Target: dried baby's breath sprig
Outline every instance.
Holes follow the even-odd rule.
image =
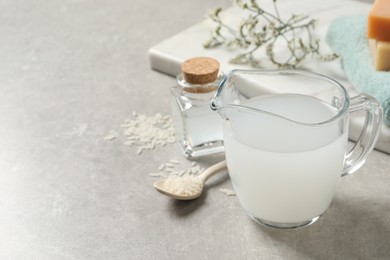
[[[235,29],[223,22],[220,15],[222,8],[216,8],[209,16],[212,21],[216,24],[211,37],[204,45],[205,48],[212,48],[224,46],[230,49],[234,49],[245,50],[231,59],[230,62],[236,64],[247,64],[253,67],[261,67],[260,60],[255,57],[255,53],[264,47],[265,53],[271,62],[279,68],[295,68],[303,62],[306,58],[315,56],[323,61],[332,61],[340,56],[334,53],[323,55],[320,52],[320,41],[313,36],[317,21],[306,15],[300,15],[292,14],[288,19],[283,20],[279,13],[277,5],[277,0],[268,0],[273,2],[273,11],[264,10],[255,0],[234,0],[233,4],[248,12],[249,16],[241,21],[237,29]],[[275,48],[281,48],[287,52],[277,58]]]

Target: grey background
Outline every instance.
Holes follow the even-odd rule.
[[[261,227],[248,218],[234,197],[227,197],[218,189],[231,187],[227,174],[223,173],[211,179],[204,196],[195,201],[183,202],[171,200],[157,193],[152,186],[155,179],[148,174],[156,171],[159,165],[173,158],[180,159],[183,168],[191,164],[183,159],[177,146],[173,145],[136,155],[136,150],[125,146],[119,125],[135,111],[149,115],[159,112],[170,115],[169,86],[175,84],[175,79],[150,70],[146,51],[155,44],[204,19],[207,10],[219,6],[230,6],[230,1],[165,0],[161,1],[87,0],[50,1],[0,0],[0,9],[0,259],[388,259],[390,255],[390,156],[374,150],[366,164],[357,174],[342,179],[335,198],[327,213],[314,225],[302,229],[286,231]],[[112,132],[119,137],[112,141],[105,141],[104,136]],[[204,167],[222,158],[217,158],[200,162]]]

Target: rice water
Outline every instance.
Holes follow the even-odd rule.
[[[309,220],[319,216],[325,212],[332,200],[342,170],[348,131],[346,125],[331,119],[338,115],[337,108],[331,106],[314,97],[297,94],[278,94],[258,97],[241,102],[240,108],[226,109],[227,119],[224,124],[224,137],[226,156],[231,180],[240,202],[243,207],[255,220],[279,223],[295,223]],[[244,107],[254,108],[262,111],[255,111]]]

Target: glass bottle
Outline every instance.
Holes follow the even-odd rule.
[[[185,156],[190,159],[196,159],[197,157],[209,155],[224,151],[223,140],[222,120],[218,114],[211,110],[210,105],[211,100],[224,76],[219,70],[219,63],[215,59],[203,57],[197,57],[185,61],[182,65],[182,73],[177,76],[177,86],[171,88],[171,92],[173,100],[172,105],[172,114],[180,145]]]

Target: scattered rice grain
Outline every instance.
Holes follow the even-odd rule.
[[[176,141],[175,130],[170,116],[168,115],[163,116],[161,113],[157,113],[153,116],[147,116],[144,114],[139,114],[135,111],[133,111],[132,114],[134,118],[132,120],[126,119],[124,123],[120,125],[123,130],[123,134],[127,139],[125,144],[129,146],[138,148],[137,154],[141,154],[145,150],[152,150],[159,146],[164,146],[169,143],[173,143]]]
[[[220,188],[222,189],[218,189],[225,194],[227,196],[236,196],[236,192],[235,194],[234,190],[225,188]]]
[[[117,138],[115,137],[117,136],[110,134],[106,136],[105,135],[104,140],[111,141]]]
[[[128,141],[124,143],[125,145],[129,146],[133,146],[134,144],[134,142]]]
[[[175,140],[175,137],[169,137],[167,140],[168,143],[172,143],[175,142],[176,138]]]
[[[158,171],[166,176],[177,176],[182,177],[180,176],[194,175],[198,175],[201,173],[199,165],[195,162],[192,162],[190,167],[189,167],[185,169],[179,169],[180,165],[180,162],[176,159],[171,159],[166,163],[162,164],[158,167]]]
[[[170,168],[174,168],[172,167],[176,166],[171,163],[166,163],[165,166]]]
[[[192,167],[190,170],[191,174],[196,174],[198,171],[199,170],[195,167]]]

